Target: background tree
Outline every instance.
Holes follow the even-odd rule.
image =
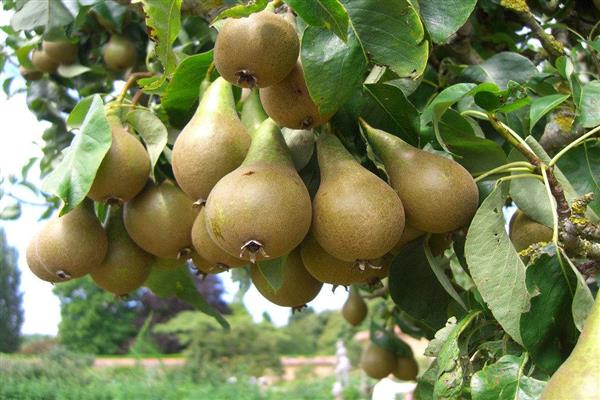
[[[0,352],[5,352],[9,353],[17,351],[19,348],[21,336],[20,332],[24,317],[22,305],[22,299],[23,295],[20,291],[20,272],[18,266],[18,254],[16,250],[8,245],[4,230],[0,228]]]

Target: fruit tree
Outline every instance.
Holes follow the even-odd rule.
[[[6,178],[6,193],[21,184],[48,200],[47,223],[31,236],[27,259],[33,274],[55,284],[90,274],[98,286],[121,297],[143,285],[162,297],[176,296],[216,318],[227,330],[227,322],[198,295],[189,273],[214,274],[231,269],[244,288],[252,282],[267,300],[299,310],[320,292],[324,283],[353,288],[342,312],[351,325],[369,319],[371,339],[360,364],[370,377],[418,378],[417,399],[599,399],[600,305],[594,303],[600,264],[600,6],[596,0],[275,0],[234,1],[154,0],[4,0],[3,7],[13,13],[0,54],[4,91],[25,90],[30,111],[52,125],[43,134],[43,157],[24,166],[23,175]],[[426,371],[418,371],[411,348],[395,334],[399,331],[431,340],[425,354],[436,359]],[[30,184],[26,173],[37,163],[44,178],[42,188]],[[18,218],[20,203],[5,202],[2,218]],[[384,299],[368,317],[365,299]]]

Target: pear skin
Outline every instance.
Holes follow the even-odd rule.
[[[97,202],[122,203],[129,201],[143,189],[149,177],[151,166],[149,155],[143,145],[118,122],[111,121],[112,143],[110,148],[102,161],[88,195],[92,199]]]
[[[589,400],[598,400],[600,396],[600,296],[597,295],[594,305],[584,325],[583,329],[575,347],[567,359],[552,376],[541,395],[540,400],[562,400],[566,399]]]
[[[405,224],[404,230],[400,239],[393,248],[390,252],[394,255],[398,255],[402,250],[405,245],[422,236],[426,233],[413,227],[408,224]]]
[[[241,166],[221,179],[209,194],[205,208],[207,229],[210,236],[216,244],[232,256],[253,262],[257,259],[274,258],[287,254],[301,243],[309,229],[311,218],[311,203],[307,189],[295,169],[290,155],[279,129],[272,120],[268,119],[261,124],[253,138],[251,146],[245,159]]]
[[[251,136],[258,128],[262,122],[268,118],[268,117],[264,110],[260,101],[259,94],[257,89],[252,89],[247,97],[243,102],[241,114],[241,122],[247,129]]]
[[[396,356],[393,352],[378,345],[372,342],[370,342],[361,355],[360,366],[363,371],[370,377],[374,379],[382,379],[386,377],[391,373],[397,369],[397,361]]]
[[[275,291],[260,271],[257,265],[251,266],[251,278],[253,283],[257,289],[266,299],[275,304],[284,307],[291,307],[295,309],[301,308],[316,297],[322,288],[322,283],[313,278],[305,268],[302,262],[299,249],[297,249],[289,254],[283,266],[283,281],[281,287]]]
[[[344,147],[337,137],[331,134],[322,134],[317,141],[317,152],[321,176],[320,186],[313,201],[313,215],[312,232],[316,239],[326,252],[343,261],[371,260],[381,258],[394,247],[402,235],[405,222],[402,202],[393,189],[377,176],[361,166]]]
[[[509,228],[509,237],[515,248],[519,252],[529,247],[530,245],[541,242],[549,242],[552,240],[553,230],[546,226],[535,221],[530,218],[520,210],[517,210],[513,215],[510,221]]]
[[[418,365],[414,357],[399,357],[397,360],[397,368],[392,372],[395,377],[400,380],[409,381],[415,381],[417,377],[418,373]]]
[[[61,41],[43,41],[42,46],[43,51],[52,59],[59,64],[63,64],[67,65],[72,64],[77,60],[78,50],[78,46],[70,41],[63,40]]]
[[[452,231],[468,224],[477,210],[479,198],[477,186],[468,171],[454,161],[429,152],[424,151],[407,144],[399,138],[383,131],[369,126],[365,121],[361,120],[366,136],[374,151],[382,160],[389,177],[392,186],[401,198],[405,208],[407,223],[415,228],[426,232],[441,233]]]
[[[347,299],[342,308],[342,315],[346,321],[350,324],[354,326],[360,325],[366,317],[368,312],[368,308],[367,305],[356,289],[352,288]]]
[[[195,201],[205,201],[214,185],[224,176],[235,169],[242,163],[249,147],[251,139],[246,129],[237,115],[231,85],[222,78],[217,78],[208,88],[205,92],[195,114],[181,132],[175,142],[172,154],[172,166],[177,183],[186,194]]]
[[[105,228],[108,239],[108,248],[106,257],[100,266],[92,271],[90,274],[97,286],[118,296],[122,296],[126,295],[142,286],[149,275],[154,258],[138,246],[129,236],[125,228],[122,218],[122,209],[111,210],[111,214]]]
[[[52,283],[60,282],[64,280],[54,274],[50,273],[43,264],[40,259],[37,253],[37,239],[38,235],[36,233],[33,237],[28,244],[26,251],[26,258],[27,264],[33,274],[40,279]]]

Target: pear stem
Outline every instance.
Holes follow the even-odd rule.
[[[150,77],[154,75],[154,73],[150,72],[137,72],[132,74],[131,74],[125,84],[116,100],[118,104],[122,103],[126,96],[129,90],[137,81],[138,80],[145,77]]]
[[[551,167],[557,163],[562,156],[575,147],[576,147],[586,140],[600,131],[600,125],[599,125],[580,137],[576,140],[572,142],[561,150],[561,151],[552,158],[548,165]]]

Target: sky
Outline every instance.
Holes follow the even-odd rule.
[[[52,285],[35,277],[26,265],[25,255],[26,247],[30,238],[41,226],[39,219],[45,208],[25,205],[22,211],[22,216],[16,221],[0,221],[0,227],[4,228],[9,245],[16,248],[19,254],[18,264],[21,271],[21,290],[24,295],[23,304],[25,312],[25,317],[22,329],[22,334],[43,334],[56,335],[60,319],[60,308],[58,299],[52,292]],[[32,157],[41,157],[41,134],[50,125],[46,122],[37,121],[26,105],[24,93],[17,94],[9,98],[1,91],[0,96],[0,113],[3,117],[3,128],[0,134],[0,176],[5,177],[10,174],[19,174],[21,168]],[[245,294],[244,303],[256,321],[261,320],[264,312],[268,313],[275,325],[285,325],[290,314],[290,309],[273,305],[265,299],[253,287]],[[341,287],[333,294],[331,285],[324,285],[319,296],[308,305],[318,311],[330,309],[340,309],[347,295]],[[239,288],[232,280],[230,271],[220,274],[226,290],[225,299],[230,302]],[[14,68],[11,68],[10,75],[17,75],[12,85],[13,91],[26,84]],[[29,173],[30,180],[39,187],[39,165],[36,164]],[[41,202],[28,191],[24,190],[13,193],[31,202]],[[0,26],[8,25],[11,14],[0,9]],[[0,208],[7,204],[7,198],[0,199]],[[0,30],[0,42],[4,43],[5,35]]]

